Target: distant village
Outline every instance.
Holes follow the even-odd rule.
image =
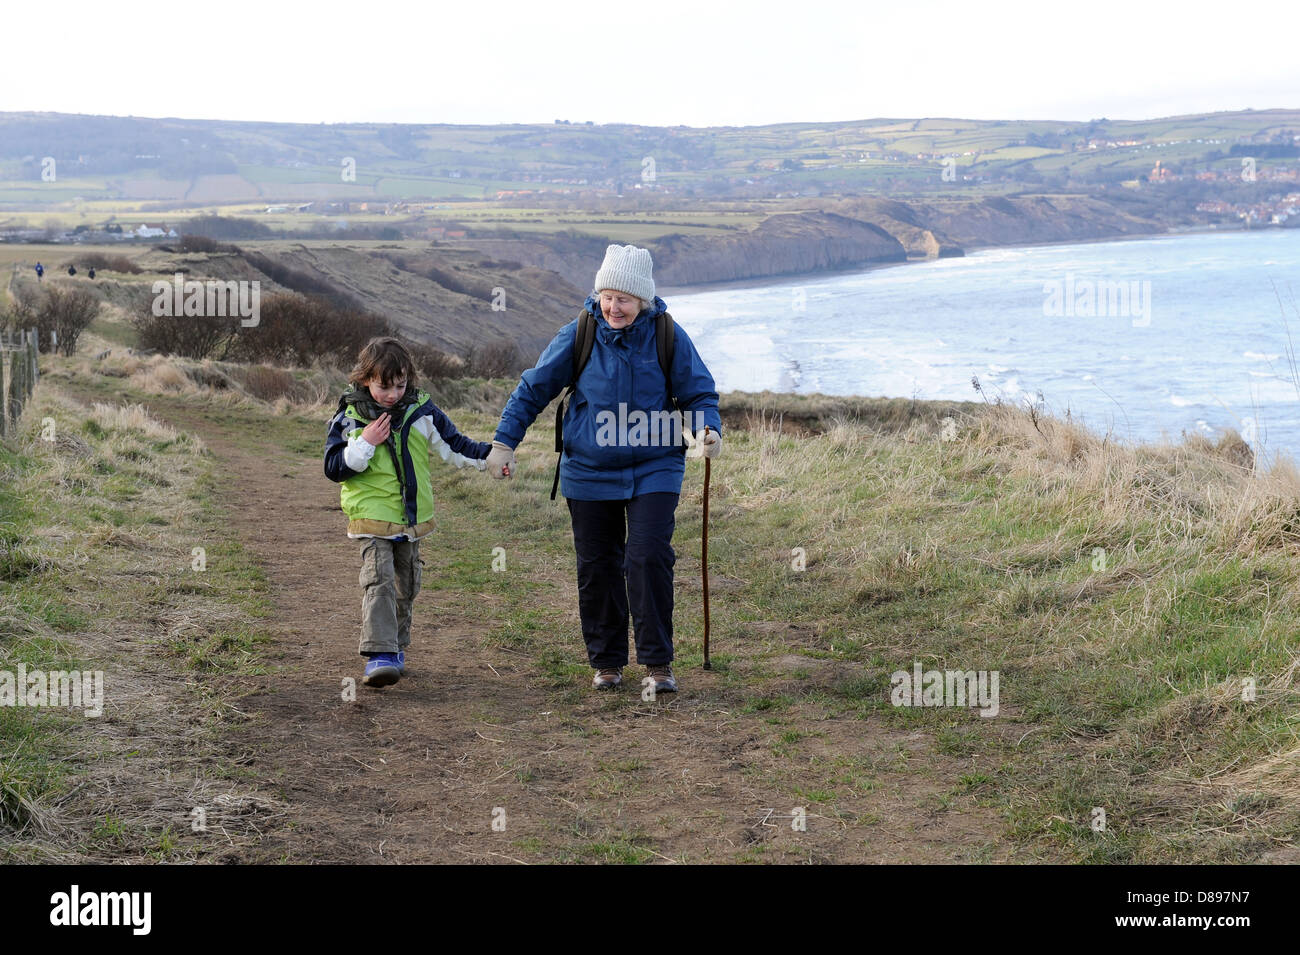
[[[110,223],[98,228],[82,225],[70,230],[63,231],[38,228],[28,228],[0,230],[0,242],[104,243],[179,237],[175,229],[164,223],[141,223],[137,228],[124,227],[115,223]]]
[[[1234,203],[1221,200],[1204,201],[1196,205],[1196,211],[1216,215],[1235,218],[1247,226],[1270,225],[1300,227],[1300,191],[1284,194],[1272,194],[1258,202],[1249,204]]]

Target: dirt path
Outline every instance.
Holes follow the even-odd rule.
[[[220,463],[222,499],[231,530],[262,564],[274,595],[273,676],[251,678],[255,691],[240,705],[254,718],[235,730],[264,786],[292,806],[287,822],[229,861],[401,862],[716,861],[932,862],[1013,859],[998,811],[951,795],[972,760],[938,753],[930,733],[904,731],[879,719],[816,719],[794,755],[772,745],[782,730],[723,690],[716,674],[690,670],[677,697],[638,705],[632,687],[617,702],[591,691],[575,703],[559,699],[528,656],[481,645],[484,625],[440,618],[437,582],[428,572],[416,607],[409,677],[380,693],[358,686],[355,703],[343,700],[341,681],[361,675],[355,640],[359,624],[358,545],[345,537],[337,487],[324,478],[319,460],[250,445],[235,411],[225,421],[175,400],[156,399],[151,412],[174,426],[198,432]],[[808,789],[839,773],[833,804]],[[792,831],[788,813],[806,804],[807,831]],[[494,811],[504,810],[505,831],[493,831]]]

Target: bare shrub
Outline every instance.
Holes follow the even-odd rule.
[[[221,243],[209,236],[190,234],[185,234],[180,237],[180,250],[184,253],[215,253],[236,251],[233,246]]]
[[[131,322],[137,333],[141,349],[199,359],[224,356],[239,327],[239,316],[159,316],[154,314],[151,303],[132,317]]]
[[[406,346],[414,361],[422,379],[429,381],[463,377],[467,371],[467,365],[464,360],[423,343],[413,343],[407,342]]]
[[[241,239],[267,237],[273,235],[273,230],[265,224],[252,219],[214,215],[201,215],[189,219],[182,223],[180,231],[186,235],[200,235],[220,239]]]
[[[40,351],[47,352],[57,349],[60,354],[70,357],[74,352],[81,333],[94,321],[100,311],[100,301],[90,292],[84,289],[67,289],[53,284],[44,289],[34,308],[35,326],[40,334]],[[57,334],[57,346],[52,344],[53,334]]]
[[[144,270],[132,260],[122,255],[112,255],[96,252],[87,252],[80,255],[75,261],[76,265],[87,270],[92,268],[101,271],[110,271],[128,274],[139,274]]]
[[[19,286],[12,288],[10,306],[0,318],[0,326],[7,332],[17,332],[37,327],[36,313],[40,297],[38,292]]]
[[[527,366],[516,343],[507,341],[497,341],[485,345],[472,347],[465,355],[467,374],[472,377],[494,378],[515,376]]]
[[[350,364],[365,343],[372,337],[393,334],[392,326],[386,319],[360,310],[338,308],[328,299],[289,294],[273,294],[262,300],[259,325],[251,328],[241,328],[231,347],[229,357],[239,361],[306,367],[318,362],[340,366]]]

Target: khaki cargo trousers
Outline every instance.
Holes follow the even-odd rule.
[[[395,654],[409,646],[413,602],[420,589],[423,561],[419,558],[419,541],[397,541],[380,538],[362,538],[360,550],[362,563],[359,580],[362,591],[362,623],[359,652],[363,655],[382,653]]]

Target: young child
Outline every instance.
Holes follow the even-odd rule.
[[[452,466],[485,469],[491,443],[476,442],[461,434],[425,392],[416,389],[416,372],[411,355],[396,338],[372,338],[362,350],[349,378],[352,387],[343,395],[329,427],[323,466],[328,479],[341,483],[341,505],[348,518],[348,537],[361,540],[362,629],[359,653],[367,658],[362,683],[376,688],[394,684],[406,671],[406,651],[410,643],[411,605],[420,588],[422,562],[419,557],[419,541],[433,530],[434,509],[429,467],[434,454]]]

